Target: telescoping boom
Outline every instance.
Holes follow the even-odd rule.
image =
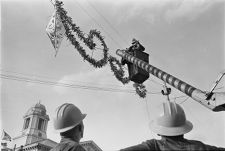
[[[225,111],[225,92],[206,92],[196,88],[173,76],[149,64],[140,59],[137,58],[129,54],[124,50],[117,49],[119,50],[116,51],[117,55],[118,55],[129,62],[130,62],[136,65],[142,69],[153,75],[167,83],[184,93],[193,99],[206,107],[211,110],[216,112],[221,111]]]

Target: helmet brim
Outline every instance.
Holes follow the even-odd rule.
[[[75,124],[71,126],[61,129],[57,129],[56,132],[62,133],[63,132],[69,131],[70,130],[81,123],[84,118],[85,118],[87,114],[82,114],[81,117],[81,119]]]
[[[186,123],[184,125],[175,127],[167,127],[159,125],[158,125],[156,121],[155,120],[153,121],[149,124],[151,130],[156,133],[161,135],[168,136],[176,136],[181,135],[187,133],[191,131],[193,127],[192,123],[190,121],[186,120]]]

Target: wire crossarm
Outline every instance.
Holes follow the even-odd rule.
[[[211,110],[217,112],[221,111],[225,111],[225,92],[213,92],[212,96],[209,99],[207,96],[208,93],[194,87],[175,77],[141,60],[125,52],[125,50],[120,50],[119,48],[116,52],[116,54],[130,62],[134,64],[153,75],[167,83],[184,93],[193,99],[206,107]]]

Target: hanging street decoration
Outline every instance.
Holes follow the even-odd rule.
[[[120,62],[114,57],[110,56],[108,61],[109,61],[110,66],[112,71],[117,79],[123,83],[124,84],[126,84],[130,82],[130,81],[129,77],[123,77],[126,75],[124,75],[125,73],[123,68]],[[119,68],[118,70],[116,66],[116,64]]]
[[[76,49],[77,49],[79,53],[83,58],[83,59],[87,61],[92,65],[97,68],[100,68],[107,64],[108,58],[108,49],[106,45],[104,40],[99,31],[95,30],[91,30],[86,38],[84,34],[76,24],[72,22],[72,18],[67,16],[67,12],[62,8],[63,3],[59,1],[56,1],[55,5],[56,11],[59,14],[66,31],[65,34],[68,39],[75,48]],[[93,39],[94,37],[98,39],[103,47],[103,58],[99,60],[96,60],[87,54],[84,48],[82,47],[73,34],[74,32],[80,40],[87,46],[92,50],[94,49],[96,45],[93,41]]]
[[[48,25],[46,29],[48,35],[55,49],[57,54],[59,47],[64,36],[65,35],[70,42],[83,58],[83,59],[87,61],[93,66],[96,68],[100,68],[104,66],[108,63],[110,64],[111,70],[114,74],[114,75],[118,80],[124,84],[126,84],[130,82],[130,77],[125,77],[125,73],[124,69],[122,65],[118,59],[108,54],[108,48],[100,32],[96,30],[90,30],[89,34],[86,37],[85,35],[75,23],[73,23],[72,18],[68,16],[67,15],[67,11],[61,6],[63,6],[63,2],[56,0],[54,4],[53,4],[55,8],[55,12]],[[75,36],[76,35],[79,39],[79,40],[83,42],[89,49],[94,50],[96,49],[96,45],[93,40],[94,37],[98,40],[103,48],[103,58],[96,60],[86,53],[86,51],[80,44],[77,40]],[[146,90],[144,85],[136,83],[133,85],[136,90],[136,93],[142,98],[146,97],[147,90]]]
[[[142,98],[145,98],[146,96],[147,90],[145,89],[145,85],[137,83],[134,83],[133,85],[135,89],[137,94],[140,94],[138,95]]]
[[[59,14],[55,11],[52,16],[49,22],[49,23],[46,28],[47,35],[48,35],[53,45],[53,48],[54,46],[56,53],[55,51],[55,56],[57,55],[58,51],[59,48],[64,37],[65,31],[65,29],[61,21]]]

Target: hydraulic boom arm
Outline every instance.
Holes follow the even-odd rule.
[[[225,111],[225,92],[212,92],[212,94],[209,99],[208,94],[209,93],[200,90],[169,74],[135,57],[125,52],[125,50],[119,50],[119,49],[116,51],[117,55],[118,55],[130,62],[134,64],[153,75],[164,81],[192,98],[196,101],[213,111],[217,112],[220,111]]]

